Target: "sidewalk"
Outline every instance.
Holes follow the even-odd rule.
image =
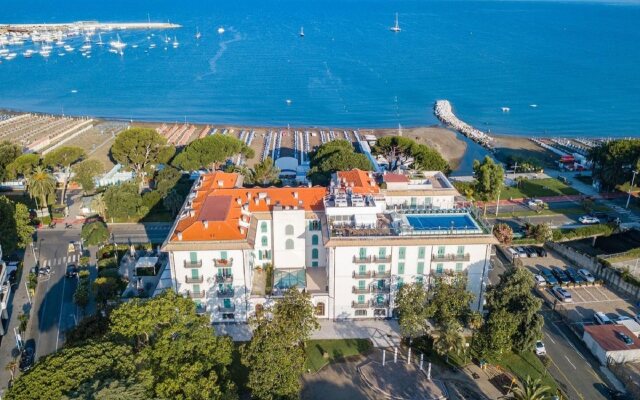
[[[31,306],[28,299],[27,290],[25,283],[27,282],[30,269],[34,266],[35,260],[34,261],[29,245],[25,252],[21,276],[17,276],[16,283],[12,288],[11,296],[9,299],[7,310],[10,316],[7,326],[7,333],[2,338],[0,345],[0,359],[2,363],[0,366],[0,397],[8,385],[11,375],[10,371],[6,370],[5,367],[12,359],[19,357],[19,352],[17,348],[16,339],[14,333],[14,328],[18,328],[20,323],[17,317],[21,314],[28,311]],[[23,343],[29,339],[26,335],[22,337]],[[19,372],[17,367],[14,375],[17,377]]]

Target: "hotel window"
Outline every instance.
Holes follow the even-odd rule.
[[[267,222],[262,222],[261,225],[261,233],[267,233]]]
[[[262,251],[258,251],[258,260],[262,260],[263,256],[263,252]]]
[[[425,206],[431,206],[432,202],[432,198],[428,197],[425,197],[424,202]]]
[[[436,266],[436,273],[438,274],[442,274],[444,270],[443,264],[441,263],[437,263]]]
[[[318,245],[319,243],[318,235],[312,235],[312,245]]]
[[[293,250],[294,248],[294,241],[291,239],[287,239],[285,243],[285,249],[288,250]]]
[[[266,250],[264,253],[264,255],[265,259],[269,259],[270,261],[271,257],[271,250]]]
[[[437,253],[439,258],[443,258],[445,254],[445,246],[439,246],[438,249],[438,253]]]
[[[385,265],[378,265],[378,273],[383,274],[385,273]]]
[[[318,261],[312,261],[312,267],[317,267],[319,266]]]
[[[195,294],[199,294],[200,292],[200,285],[196,284],[194,285],[193,286],[193,293]]]
[[[365,290],[366,286],[366,281],[364,280],[359,280],[358,283],[358,289],[361,290]]]
[[[418,258],[420,259],[424,259],[425,255],[425,247],[419,247],[418,250]]]
[[[367,310],[355,310],[355,316],[366,316],[367,314]]]
[[[386,258],[386,247],[380,247],[378,253],[379,258],[383,259]]]
[[[399,250],[399,259],[405,259],[406,252],[406,248],[404,247],[400,247]]]
[[[462,272],[463,270],[463,264],[459,262],[457,262],[455,268],[456,272]]]
[[[262,246],[267,246],[268,244],[268,237],[266,236],[262,236],[261,241]]]
[[[415,282],[419,284],[423,284],[424,280],[424,277],[422,276],[418,276],[417,278],[416,276]]]
[[[325,304],[322,302],[320,302],[316,305],[315,310],[315,315],[318,316],[324,316],[325,312]]]
[[[415,208],[417,205],[417,198],[415,197],[411,197],[410,200],[410,204],[412,208]]]
[[[197,269],[191,269],[191,278],[195,280],[198,279],[199,279],[199,270]]]
[[[404,262],[400,262],[399,264],[398,262],[398,274],[403,275],[405,272],[405,264]]]
[[[365,302],[365,296],[363,295],[358,295],[358,303],[360,304],[364,304]]]
[[[318,259],[318,249],[314,249],[316,248],[312,249],[311,256],[312,259]]]
[[[320,230],[320,221],[316,220],[311,220],[313,221],[309,221],[309,230],[311,231],[315,231]]]
[[[285,234],[288,235],[293,235],[294,233],[294,229],[293,225],[287,225],[285,228]]]
[[[397,289],[400,290],[404,284],[403,278],[398,278],[397,283]]]
[[[457,249],[457,254],[459,257],[463,257],[465,252],[464,250],[465,250],[464,246],[458,246]]]
[[[420,275],[424,274],[424,262],[418,262],[417,267],[417,274],[421,274]]]
[[[198,259],[197,252],[190,252],[190,261],[192,264],[196,264],[198,261]]]
[[[362,259],[366,258],[367,249],[365,248],[359,248],[359,258]]]
[[[221,259],[226,261],[228,256],[226,251],[221,251],[220,256]]]

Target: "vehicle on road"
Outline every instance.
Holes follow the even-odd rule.
[[[558,285],[558,281],[551,271],[545,268],[541,268],[540,272],[544,277],[548,284],[553,286]]]
[[[619,223],[621,219],[617,216],[613,214],[604,212],[593,211],[588,214],[588,215],[592,217],[596,218],[602,221],[610,223]]]
[[[600,223],[600,220],[598,218],[587,215],[583,216],[582,216],[577,220],[582,224],[587,225],[592,224],[596,224]]]
[[[534,279],[537,286],[545,286],[547,283],[546,279],[541,275],[540,274],[536,274],[535,276],[534,274]]]
[[[597,312],[595,313],[594,314],[594,320],[596,324],[601,325],[613,325],[614,323],[605,313],[601,312]]]
[[[545,203],[542,200],[533,198],[527,201],[527,206],[533,209],[539,209],[543,207]]]
[[[616,332],[618,337],[627,345],[632,345],[634,342],[629,336],[622,332],[618,332],[620,331]]]
[[[558,280],[561,284],[567,284],[571,282],[570,278],[567,275],[564,270],[558,267],[554,267],[553,269],[553,273],[554,275]]]
[[[563,302],[572,302],[573,300],[570,292],[559,286],[554,286],[552,289],[552,293],[560,300]]]
[[[35,352],[33,348],[27,346],[22,350],[19,365],[19,371],[24,372],[29,371],[33,366],[35,359]]]
[[[569,179],[563,176],[558,176],[558,180],[566,185],[570,185],[570,183]]]
[[[579,284],[580,284],[586,281],[585,280],[580,274],[579,275],[576,269],[572,268],[566,268],[566,273],[573,282]]]
[[[541,257],[547,257],[547,252],[543,247],[539,246],[532,246],[534,247],[536,251],[538,256]]]
[[[541,356],[546,355],[546,349],[544,344],[542,341],[538,340],[535,344],[535,351],[536,355]]]
[[[66,274],[64,275],[68,278],[76,278],[78,275],[78,269],[76,265],[74,264],[69,264],[66,269]]]
[[[52,266],[48,265],[47,266],[39,268],[37,268],[37,271],[38,275],[43,276],[45,276],[50,275],[51,271],[51,267]]]
[[[595,282],[595,278],[588,270],[584,269],[579,269],[578,272],[587,282],[591,283]]]

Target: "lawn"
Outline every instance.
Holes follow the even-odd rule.
[[[521,354],[513,353],[504,356],[501,361],[497,363],[499,365],[517,376],[521,379],[525,379],[527,375],[533,378],[542,378],[543,384],[551,388],[554,393],[556,392],[557,385],[555,381],[546,370],[546,369],[538,357],[532,352],[525,352]]]
[[[369,351],[372,347],[371,342],[367,339],[343,339],[339,340],[308,340],[306,349],[307,357],[306,369],[312,372],[316,372],[326,365],[339,359],[363,353]]]
[[[584,215],[588,212],[582,207],[575,207],[555,208],[539,210],[540,211],[530,210],[506,211],[512,206],[502,206],[500,210],[504,210],[497,215],[502,218],[513,217],[542,216],[565,215],[571,215],[575,216]],[[596,205],[593,207],[593,211],[606,212],[610,211],[610,208],[604,205]],[[488,216],[493,217],[493,214]]]
[[[544,179],[536,179],[526,180],[521,183],[519,187],[509,187],[502,190],[501,199],[515,199],[522,198],[545,197],[580,194],[577,190],[553,178],[548,178]]]

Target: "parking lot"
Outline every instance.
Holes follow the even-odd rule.
[[[562,302],[551,292],[551,285],[546,284],[538,288],[539,292],[554,309],[574,323],[589,324],[594,322],[593,316],[594,312],[603,312],[610,318],[614,320],[621,316],[626,316],[632,318],[637,315],[640,310],[634,305],[632,300],[618,294],[607,287],[598,283],[579,286],[574,286],[572,283],[564,286],[571,296],[572,302]],[[569,264],[552,250],[547,250],[547,257],[536,257],[520,258],[524,266],[535,274],[541,274],[543,269],[551,270],[557,267],[565,271],[567,267],[580,268],[577,266]]]

